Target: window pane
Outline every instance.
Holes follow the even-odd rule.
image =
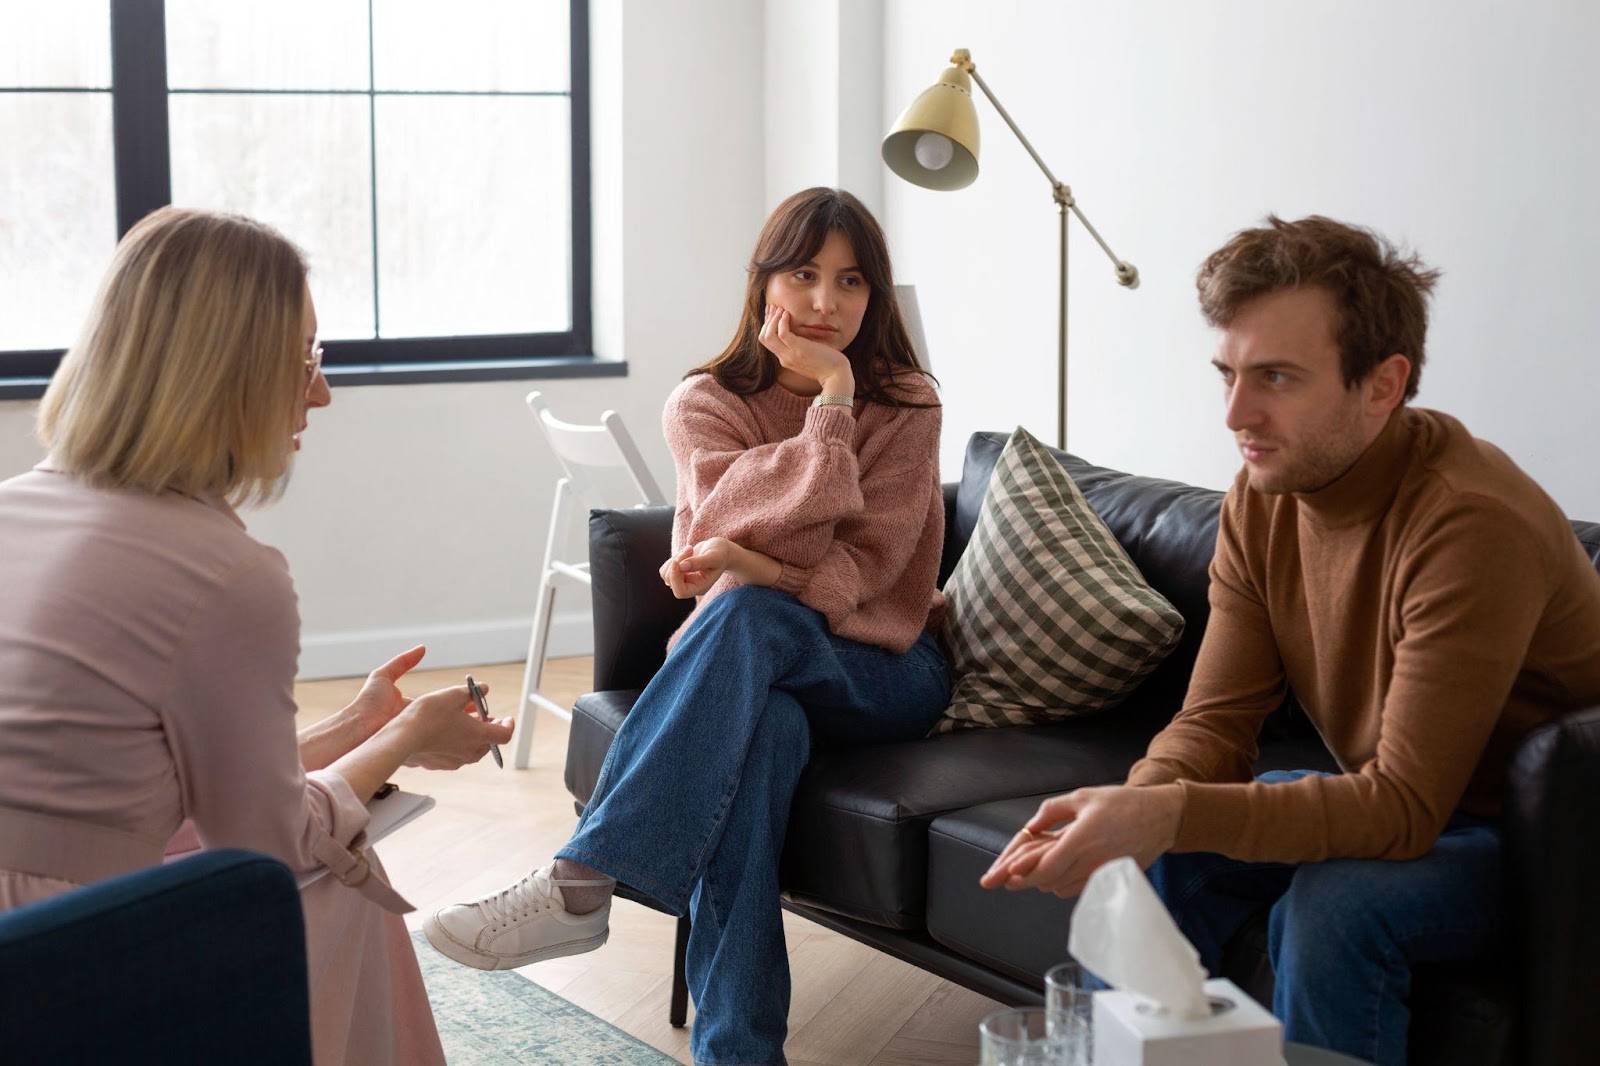
[[[0,350],[67,348],[75,339],[116,241],[110,96],[106,94],[7,94],[0,94],[0,236]]]
[[[219,2],[215,0],[165,0],[169,89],[235,88],[254,89],[368,89],[370,81],[367,44],[368,16],[366,0],[276,0],[272,3]]]
[[[570,109],[565,97],[380,97],[377,102],[377,155],[380,333],[384,336],[431,336],[569,330]]]
[[[110,0],[53,0],[27,3],[15,0],[0,6],[0,87],[103,88],[110,87],[110,39],[109,20]]]
[[[195,95],[172,96],[169,107],[173,200],[178,205],[237,211],[274,225],[307,253],[323,338],[373,337],[369,113],[367,97],[284,95]]]
[[[570,77],[567,0],[450,0],[448,18],[441,18],[439,0],[374,0],[373,19],[375,86],[380,90],[426,90],[569,91]]]

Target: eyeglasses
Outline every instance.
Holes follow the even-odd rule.
[[[324,348],[320,345],[314,345],[310,350],[309,354],[304,361],[307,377],[307,387],[308,393],[314,383],[317,375],[322,367]]]

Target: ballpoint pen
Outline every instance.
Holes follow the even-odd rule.
[[[467,675],[466,682],[471,697],[474,701],[481,721],[488,722],[490,718],[482,692],[471,675]],[[503,769],[504,765],[503,758],[498,746],[491,743],[491,752],[498,767]]]

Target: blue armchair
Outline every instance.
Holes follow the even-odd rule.
[[[302,911],[294,878],[282,862],[247,851],[221,850],[118,877],[0,915],[0,1063],[60,1062],[290,1064],[311,1063],[309,1005]]]

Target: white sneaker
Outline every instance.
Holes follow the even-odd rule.
[[[610,900],[595,910],[581,915],[567,913],[560,887],[598,887],[613,884],[610,880],[557,880],[552,877],[553,863],[540,868],[504,890],[477,900],[440,909],[424,921],[424,932],[434,949],[462,964],[485,970],[507,969],[597,949],[607,941]]]

